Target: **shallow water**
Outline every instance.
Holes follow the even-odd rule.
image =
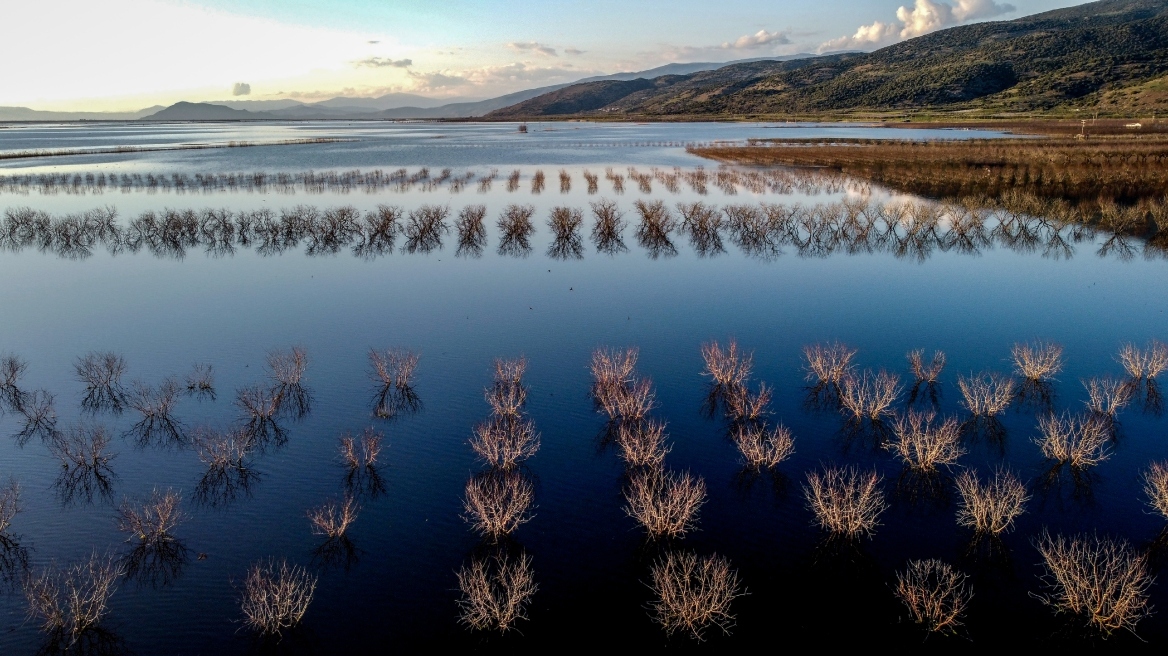
[[[994,238],[973,252],[932,240],[926,253],[885,240],[875,247],[808,250],[793,241],[765,253],[744,253],[726,233],[724,253],[702,257],[683,234],[675,234],[676,257],[656,256],[635,239],[635,200],[819,207],[869,194],[880,203],[905,200],[862,187],[780,191],[667,189],[657,181],[646,195],[627,179],[624,194],[616,194],[603,169],[714,167],[673,146],[631,146],[765,136],[766,126],[579,126],[581,133],[535,147],[493,125],[391,127],[359,143],[131,154],[4,164],[8,174],[53,170],[156,173],[450,167],[482,176],[493,166],[501,169],[491,188],[327,191],[3,193],[0,204],[62,215],[112,204],[123,226],[144,211],[272,208],[398,205],[407,213],[425,204],[487,205],[488,241],[480,257],[456,257],[457,234],[429,253],[394,250],[373,258],[306,254],[306,241],[269,256],[251,246],[209,256],[201,244],[176,255],[97,246],[83,259],[30,247],[0,252],[0,348],[30,362],[23,387],[53,392],[61,427],[96,421],[114,430],[111,497],[65,502],[56,482],[60,468],[41,439],[0,441],[0,477],[15,476],[24,487],[24,510],[13,523],[34,567],[81,559],[92,551],[128,551],[114,521],[116,503],[159,487],[181,490],[190,519],[176,530],[191,552],[176,580],[164,586],[123,581],[105,625],[127,648],[140,653],[236,653],[256,646],[239,626],[238,587],[250,563],[281,557],[320,570],[320,584],[302,629],[280,647],[327,652],[446,642],[484,649],[620,637],[645,646],[672,644],[646,614],[648,566],[659,553],[677,548],[728,556],[750,594],[734,602],[739,619],[729,638],[710,634],[712,644],[760,644],[781,630],[833,640],[919,641],[891,592],[897,570],[914,558],[941,558],[972,574],[974,598],[964,635],[979,644],[1076,636],[1031,594],[1042,591],[1033,539],[1041,532],[1101,531],[1147,547],[1165,524],[1145,508],[1139,472],[1166,455],[1163,418],[1137,401],[1122,411],[1111,458],[1094,469],[1086,485],[1038,483],[1047,468],[1036,445],[1038,410],[1017,404],[1006,413],[1002,443],[971,440],[960,463],[984,473],[1003,462],[1032,484],[1032,501],[1005,543],[1007,557],[987,560],[967,554],[968,535],[955,524],[956,494],[917,500],[905,493],[899,461],[864,437],[849,436],[842,414],[809,408],[801,360],[803,345],[839,339],[858,349],[859,366],[908,374],[904,353],[915,348],[946,351],[938,411],[963,417],[956,376],[982,370],[1011,371],[1010,345],[1040,337],[1064,345],[1067,365],[1055,384],[1055,409],[1078,412],[1086,396],[1079,378],[1123,372],[1114,357],[1121,343],[1165,339],[1165,261],[1143,256],[1139,242],[1105,249],[1109,236],[1029,220],[1047,244],[1056,233],[1069,245],[1055,254],[987,221]],[[88,351],[118,351],[129,362],[125,382],[186,375],[196,362],[214,365],[217,400],[183,398],[176,413],[187,430],[236,422],[235,390],[265,381],[265,355],[294,344],[308,350],[312,411],[300,421],[285,420],[288,442],[254,457],[259,480],[238,498],[212,507],[194,494],[204,469],[191,447],[139,447],[128,432],[136,413],[83,415],[72,363]],[[510,547],[530,554],[539,588],[519,633],[501,639],[471,633],[457,624],[457,567],[485,549],[461,517],[465,479],[482,468],[465,442],[489,410],[482,396],[495,357],[527,357],[528,412],[542,435],[542,448],[525,470],[536,483],[536,517],[517,531]],[[641,530],[622,511],[623,466],[600,439],[605,423],[588,398],[590,353],[605,346],[639,346],[638,373],[651,378],[672,445],[666,464],[704,477],[710,495],[695,532],[670,544],[646,544]],[[755,353],[755,379],[775,386],[772,419],[792,429],[796,451],[774,477],[746,478],[723,420],[704,415],[701,343],[731,338]],[[345,490],[336,439],[371,425],[385,433],[384,495],[365,499],[351,534],[357,557],[349,566],[321,566],[304,511]],[[830,462],[880,470],[890,506],[874,536],[854,551],[827,549],[802,498],[804,475]],[[374,420],[367,351],[392,347],[418,350],[420,411],[389,421]],[[18,592],[0,594],[0,643],[13,653],[34,652],[43,641]],[[235,138],[254,139],[295,126],[148,127],[140,143]],[[511,203],[533,204],[536,228],[527,255],[500,252],[495,219]],[[546,217],[557,204],[584,211],[582,258],[554,259]],[[592,241],[589,202],[613,199],[626,214],[623,251],[600,252]],[[0,150],[120,142],[114,127],[7,141],[15,130],[0,130]],[[1167,639],[1161,614],[1140,623],[1139,636],[1156,645]],[[528,138],[555,140],[578,124],[532,125]],[[0,419],[0,435],[16,434],[22,423],[11,412]],[[520,189],[506,191],[506,166],[522,170]],[[573,179],[572,190],[561,195],[556,174],[564,167]],[[598,193],[588,195],[583,170],[601,175]],[[548,174],[546,190],[530,193],[535,170]],[[316,137],[346,130],[330,124],[304,129]],[[1164,585],[1156,585],[1152,604],[1165,607]]]

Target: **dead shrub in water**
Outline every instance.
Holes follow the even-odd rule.
[[[54,439],[57,435],[57,416],[54,405],[54,396],[45,390],[37,390],[23,395],[20,410],[24,421],[22,429],[15,435],[18,445],[23,446],[32,436],[39,436],[43,439]]]
[[[14,412],[20,412],[23,405],[25,394],[19,387],[19,381],[27,369],[27,363],[16,355],[6,354],[0,357],[0,415],[6,408]]]
[[[822,474],[814,472],[808,473],[804,493],[808,506],[814,513],[819,526],[832,534],[851,539],[872,534],[879,523],[879,518],[887,506],[879,486],[881,478],[875,471],[861,472],[857,467],[825,467]]]
[[[213,402],[216,398],[214,383],[214,377],[212,365],[208,364],[195,364],[191,373],[186,376],[186,390],[187,394],[199,397],[200,399],[209,397]]]
[[[383,436],[371,428],[367,428],[358,439],[349,434],[342,435],[339,441],[339,449],[342,462],[351,473],[375,468],[382,446]]]
[[[713,394],[720,398],[727,396],[735,390],[744,387],[752,371],[753,365],[753,353],[741,353],[735,340],[731,340],[725,350],[715,341],[702,344],[701,353],[706,366],[702,375],[711,378],[713,385]]]
[[[62,471],[57,486],[67,501],[79,494],[87,500],[91,500],[95,494],[106,496],[110,494],[112,481],[115,476],[110,464],[115,456],[107,452],[111,439],[109,433],[102,425],[73,427],[64,434],[56,436],[50,445],[50,451],[61,461]]]
[[[935,384],[946,363],[946,355],[941,351],[935,351],[929,365],[924,365],[924,352],[921,348],[908,353],[907,358],[912,372],[918,385],[923,384],[931,385]]]
[[[1109,439],[1106,427],[1098,420],[1092,417],[1073,417],[1065,414],[1061,416],[1049,415],[1040,418],[1039,423],[1042,436],[1035,439],[1045,457],[1061,465],[1065,464],[1077,469],[1093,466],[1107,459],[1110,455],[1107,445]]]
[[[494,364],[495,370],[492,386],[485,390],[485,397],[492,410],[493,417],[519,420],[526,401],[527,389],[522,383],[522,378],[528,364],[524,357],[512,359],[497,359]]]
[[[514,192],[518,190],[521,173],[519,170],[514,170],[508,175],[507,192]]]
[[[128,499],[123,501],[118,511],[117,526],[120,531],[130,534],[130,540],[134,540],[144,545],[153,546],[175,541],[173,530],[188,517],[181,509],[181,494],[169,489],[164,492],[155,489],[146,501],[136,504]]]
[[[947,564],[935,559],[910,561],[905,571],[897,573],[896,595],[908,609],[913,621],[931,632],[954,633],[962,624],[962,619],[972,595],[967,585],[968,576],[955,570]]]
[[[725,397],[726,412],[731,421],[736,423],[749,422],[758,422],[771,412],[769,407],[773,389],[765,383],[760,383],[757,393],[752,394],[747,387],[743,386],[731,390]]]
[[[393,252],[397,236],[401,230],[400,223],[403,213],[399,207],[380,204],[375,211],[366,212],[363,217],[359,232],[360,237],[352,249],[355,256],[370,258]]]
[[[10,527],[13,520],[18,513],[22,511],[21,498],[21,488],[19,484],[15,479],[11,479],[6,487],[0,490],[0,541],[3,541],[5,535]]]
[[[82,408],[94,412],[108,409],[119,414],[125,406],[125,392],[120,382],[127,366],[123,357],[111,352],[102,353],[90,352],[76,361],[74,367],[77,377],[86,387],[86,394],[82,401]]]
[[[544,172],[541,170],[537,170],[533,176],[532,181],[532,194],[539,194],[543,191],[546,182]]]
[[[656,622],[662,626],[668,635],[681,630],[700,642],[711,625],[716,626],[728,635],[736,617],[729,608],[734,599],[742,595],[737,574],[726,558],[716,555],[700,557],[693,553],[670,552],[651,567],[651,587],[656,597],[650,604]]]
[[[593,379],[591,394],[598,407],[608,414],[611,420],[617,416],[617,397],[624,393],[633,381],[638,352],[637,348],[630,348],[623,350],[608,348],[598,348],[593,352],[590,367]]]
[[[1077,616],[1105,636],[1122,629],[1134,632],[1138,622],[1149,614],[1148,592],[1153,580],[1147,569],[1146,557],[1133,551],[1126,541],[1093,535],[1080,535],[1069,538],[1044,532],[1037,540],[1035,546],[1043,557],[1045,573],[1042,579],[1050,591],[1036,598],[1056,610]]]
[[[280,397],[272,391],[258,385],[238,390],[235,403],[245,414],[244,432],[250,442],[261,446],[271,441],[278,446],[286,440],[286,430],[278,424],[276,416],[280,409]]]
[[[1138,381],[1156,379],[1168,366],[1168,345],[1152,339],[1142,351],[1132,343],[1126,343],[1122,345],[1117,358],[1132,379]]]
[[[176,379],[166,378],[156,389],[137,381],[133,384],[130,392],[127,396],[126,404],[141,414],[142,418],[129,430],[128,435],[134,435],[142,446],[158,441],[164,444],[184,443],[185,439],[181,424],[173,415],[173,409],[180,396],[180,387]]]
[[[780,425],[768,430],[766,427],[754,424],[736,426],[733,437],[747,467],[757,470],[765,468],[773,469],[794,453],[794,440],[788,428]]]
[[[252,435],[245,429],[222,432],[202,429],[196,431],[193,441],[199,460],[207,467],[196,488],[195,495],[200,502],[213,506],[222,505],[232,500],[241,492],[246,492],[259,475],[248,465],[247,458],[253,446]]]
[[[706,487],[702,478],[686,472],[679,473],[650,469],[636,472],[631,475],[624,492],[626,502],[625,513],[640,523],[652,538],[682,536],[694,528],[698,512],[706,500]]]
[[[610,418],[619,419],[623,422],[636,422],[644,420],[652,409],[656,407],[655,395],[650,379],[636,379],[626,386],[618,389],[614,399],[614,412],[609,412]]]
[[[1052,380],[1054,375],[1061,371],[1063,364],[1062,357],[1063,347],[1057,344],[1039,341],[1034,343],[1020,344],[1015,344],[1012,348],[1011,352],[1017,373],[1027,380],[1037,382],[1046,382]]]
[[[486,537],[497,540],[509,534],[531,519],[530,508],[534,498],[534,486],[516,470],[490,470],[471,477],[466,484],[464,499],[464,519],[476,530]]]
[[[614,172],[612,168],[606,168],[605,176],[612,184],[614,193],[619,194],[624,194],[624,177],[621,175]]]
[[[245,626],[262,636],[280,636],[285,631],[296,627],[302,620],[312,600],[318,579],[302,567],[288,564],[285,559],[278,563],[272,562],[252,564],[244,581],[240,603]]]
[[[52,563],[28,578],[24,588],[30,618],[39,622],[43,632],[65,637],[70,645],[75,644],[82,635],[96,627],[108,613],[108,602],[116,590],[118,579],[123,573],[122,568],[112,556],[102,556],[94,551],[87,561],[74,564],[62,570]]]
[[[274,384],[271,391],[272,403],[276,413],[283,412],[297,419],[301,418],[308,414],[312,406],[312,394],[304,384],[304,373],[308,366],[308,354],[302,347],[294,346],[286,351],[273,351],[267,355],[268,375]]]
[[[564,260],[571,259],[581,259],[583,255],[583,243],[580,231],[583,221],[583,216],[580,210],[567,207],[555,207],[551,212],[548,224],[554,234],[554,239],[548,251],[548,255],[554,259]]]
[[[1016,385],[1013,379],[994,372],[972,375],[968,377],[958,376],[958,386],[963,396],[963,406],[974,415],[980,417],[994,417],[1007,409],[1014,397]]]
[[[678,203],[677,208],[682,217],[681,230],[688,235],[691,245],[700,256],[710,256],[725,252],[721,234],[724,223],[722,212],[715,207],[708,206],[700,202],[692,203]]]
[[[598,186],[599,176],[586,170],[584,170],[583,175],[587,184],[587,188],[588,194],[592,195],[598,193]]]
[[[645,422],[623,423],[618,427],[617,441],[622,459],[631,467],[660,467],[666,454],[671,450],[666,443],[665,424],[650,420]]]
[[[498,249],[499,255],[524,256],[531,252],[530,238],[536,229],[532,219],[535,212],[534,206],[512,204],[505,208],[497,221],[497,226],[502,235]]]
[[[560,193],[569,193],[571,189],[571,175],[565,170],[561,169],[559,173]]]
[[[852,374],[845,375],[841,380],[839,398],[842,408],[853,414],[856,419],[868,419],[872,421],[878,421],[884,416],[891,413],[890,406],[895,403],[900,394],[901,388],[898,375],[883,370],[877,372],[865,371],[859,376]]]
[[[895,439],[887,445],[888,449],[898,456],[908,467],[923,472],[935,472],[939,466],[952,466],[965,451],[960,444],[960,426],[955,418],[949,418],[939,424],[934,424],[935,412],[929,411],[925,413],[909,410],[906,414],[897,418],[891,427]]]
[[[460,212],[455,222],[455,227],[458,238],[458,248],[455,255],[462,256],[468,255],[478,257],[482,253],[487,241],[487,233],[485,225],[486,207],[480,204],[465,206]]]
[[[513,416],[505,415],[495,417],[475,427],[473,436],[470,441],[470,446],[479,458],[492,467],[502,469],[509,469],[535,455],[540,446],[540,436],[535,430],[534,422]]]
[[[404,230],[406,238],[405,250],[410,253],[420,252],[427,253],[442,247],[442,239],[444,235],[449,234],[450,228],[446,221],[450,212],[449,207],[444,205],[423,205],[409,213]]]
[[[332,499],[319,506],[310,509],[307,513],[313,535],[323,535],[330,539],[338,539],[344,536],[348,528],[356,519],[360,508],[352,496],[346,495],[340,500]]]
[[[817,344],[804,347],[803,352],[806,363],[806,379],[818,386],[834,385],[839,386],[844,377],[853,369],[851,362],[857,351],[839,342],[829,344]]]
[[[1025,485],[1007,470],[998,468],[995,472],[993,478],[983,485],[974,470],[963,471],[956,479],[956,486],[962,499],[957,516],[958,525],[974,530],[978,534],[997,536],[1011,529],[1015,519],[1023,513],[1025,504],[1029,499]]]
[[[418,397],[413,388],[414,377],[420,358],[418,354],[408,350],[395,348],[384,351],[370,350],[368,356],[372,368],[371,377],[379,389],[374,396],[374,416],[384,419],[392,418],[404,410],[416,411],[420,404]]]
[[[636,229],[635,235],[642,247],[647,249],[652,257],[676,255],[677,251],[670,238],[670,234],[676,227],[677,222],[662,200],[649,203],[639,199],[634,205],[641,219]]]
[[[599,252],[611,255],[628,250],[623,241],[623,231],[626,226],[624,219],[615,202],[606,199],[590,203],[595,222],[591,234],[592,239]]]
[[[1130,385],[1122,381],[1108,376],[1083,380],[1082,382],[1088,394],[1088,400],[1085,402],[1091,414],[1102,419],[1113,422],[1119,410],[1126,406],[1130,402],[1134,391]]]
[[[503,554],[487,559],[476,559],[460,568],[457,575],[462,596],[458,601],[460,612],[460,622],[476,630],[493,630],[503,632],[513,629],[518,621],[527,619],[526,610],[531,598],[539,589],[534,580],[530,557],[525,555],[513,558]]]
[[[1147,504],[1164,519],[1168,519],[1168,465],[1163,462],[1153,462],[1143,474],[1144,490],[1148,498]]]

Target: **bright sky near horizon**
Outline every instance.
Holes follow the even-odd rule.
[[[925,0],[833,0],[806,2],[743,0],[507,0],[445,0],[441,2],[390,0],[59,0],[54,2],[8,0],[0,26],[0,105],[69,111],[128,111],[180,101],[293,99],[315,101],[342,95],[372,97],[397,91],[439,98],[481,98],[603,74],[646,69],[672,62],[724,61],[798,53],[873,49],[935,30],[975,21],[1008,19],[1075,4],[1077,0]]]

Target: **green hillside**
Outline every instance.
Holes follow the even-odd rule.
[[[782,62],[751,62],[683,76],[666,76],[619,88],[593,83],[573,85],[489,114],[488,119],[577,115],[656,116],[660,117],[854,113],[917,110],[946,112],[966,110],[989,112],[1057,112],[1096,107],[1111,112],[1154,110],[1167,103],[1159,91],[1168,72],[1168,0],[1106,0],[1012,20],[960,26],[911,39],[871,53],[838,55]]]

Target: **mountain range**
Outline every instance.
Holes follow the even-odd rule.
[[[1017,112],[1055,112],[1094,107],[1129,113],[1168,107],[1168,0],[1104,0],[1012,20],[959,26],[917,37],[870,53],[842,53],[790,61],[760,61],[740,63],[684,75],[669,75],[625,81],[606,80],[573,84],[487,114],[486,119],[513,120],[571,116],[592,117],[606,116],[659,118],[811,115],[915,110]]]

